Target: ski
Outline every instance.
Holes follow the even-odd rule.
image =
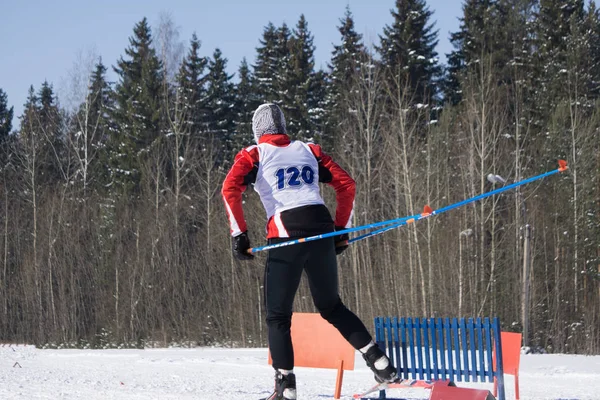
[[[367,395],[377,391],[395,388],[405,387],[406,388],[421,388],[430,389],[434,385],[435,381],[422,380],[414,379],[403,379],[399,378],[399,379],[393,382],[389,382],[379,383],[363,393],[353,395],[353,399],[360,399]],[[440,382],[447,382],[445,381],[437,381]]]
[[[379,383],[369,389],[363,393],[358,394],[354,394],[353,397],[355,399],[360,399],[367,395],[378,391],[388,389],[389,383]]]
[[[378,391],[385,390],[391,387],[397,387],[397,385],[403,384],[405,380],[400,378],[398,378],[398,379],[392,382],[387,382],[379,383],[369,389],[363,393],[353,395],[353,398],[358,399],[360,399],[367,395]]]

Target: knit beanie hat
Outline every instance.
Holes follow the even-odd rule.
[[[252,129],[256,143],[258,143],[260,138],[265,134],[286,134],[286,124],[284,115],[280,107],[272,103],[266,103],[259,106],[254,113],[252,120]]]

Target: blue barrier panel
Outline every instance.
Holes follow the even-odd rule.
[[[473,382],[477,382],[477,363],[476,356],[477,356],[475,351],[476,347],[475,340],[474,326],[474,322],[472,318],[469,318],[467,323],[468,329],[469,340],[471,356],[470,370],[473,378]]]
[[[400,347],[398,344],[400,343],[399,332],[400,327],[399,326],[397,317],[394,317],[392,321],[393,328],[394,340],[395,343],[393,355],[394,355],[393,362],[394,365],[400,365]],[[391,357],[392,353],[390,350],[390,355]]]
[[[485,372],[489,382],[493,382],[494,373],[493,368],[492,346],[493,342],[492,337],[492,331],[490,322],[489,318],[485,317],[484,320],[484,329],[486,333],[486,352],[488,370]]]
[[[423,342],[425,354],[425,362],[426,363],[422,364],[421,357],[419,357],[420,365],[422,372],[421,379],[424,379],[423,373],[430,374],[431,372],[431,360],[429,348],[430,348],[427,327],[427,322],[424,318],[423,320],[416,319],[421,327],[423,325]],[[421,332],[419,329],[419,339],[421,336]],[[421,354],[421,350],[419,350],[419,355]],[[420,347],[420,343],[416,344]]]
[[[478,350],[479,366],[478,371],[479,373],[479,377],[482,382],[485,382],[485,375],[484,356],[483,337],[482,333],[483,329],[481,318],[477,318],[476,322],[476,326]]]
[[[409,370],[412,376],[412,379],[417,379],[417,372],[415,364],[415,344],[413,334],[413,327],[412,318],[407,318],[407,326],[409,342],[409,348],[411,364]]]
[[[470,373],[468,351],[467,343],[466,326],[465,319],[461,317],[459,329],[461,333],[461,341],[463,356],[463,363],[464,371],[461,371],[461,375],[459,377],[458,381],[460,381],[463,376],[466,382],[471,382],[469,377]]]
[[[462,374],[461,361],[461,357],[459,339],[460,338],[458,328],[458,321],[455,317],[452,321],[452,330],[454,337],[454,352],[456,359],[456,370],[455,374],[460,382]]]
[[[498,400],[504,400],[505,397],[504,375],[503,371],[501,339],[501,331],[499,319],[496,316],[493,321],[494,339],[496,351],[495,350],[496,358],[496,377],[498,385]]]
[[[452,331],[450,322],[449,318],[444,318],[444,329],[446,333],[446,338],[448,362],[448,366],[447,370],[448,374],[448,379],[454,382],[454,370],[455,372],[453,360],[452,341]]]
[[[445,380],[447,375],[446,371],[446,367],[445,354],[446,354],[444,340],[445,340],[443,331],[443,327],[441,317],[436,320],[438,338],[440,345],[439,344],[440,364],[440,368],[441,380]]]
[[[383,349],[386,348],[385,344],[384,339],[381,339],[385,336],[383,334],[382,319],[380,318],[375,318],[375,332],[376,336],[375,340],[379,346]]]
[[[405,380],[409,378],[408,370],[406,368],[408,365],[407,338],[406,335],[406,323],[405,318],[401,318],[400,323],[401,324],[402,356],[403,366],[405,366],[404,370],[403,371],[402,376]]]
[[[438,366],[437,347],[436,332],[435,325],[435,321],[432,317],[430,320],[430,324],[431,330],[430,328],[431,336],[431,344],[433,360],[433,367],[432,376],[435,380],[439,379]]]
[[[393,337],[391,333],[391,320],[389,317],[385,319],[384,328],[385,326],[386,335],[388,343],[388,347],[387,348],[391,350],[393,347],[394,342],[393,341]],[[389,351],[387,355],[392,356],[392,351]]]
[[[377,317],[375,321],[376,342],[386,351],[391,361],[398,369],[399,375],[405,379],[424,380],[428,381],[443,380],[474,382],[493,382],[496,378],[498,385],[498,400],[505,400],[505,393],[503,376],[502,355],[496,350],[501,348],[499,319],[481,318],[459,318],[419,318]],[[493,352],[497,354],[494,365]],[[385,391],[379,395],[385,398]]]

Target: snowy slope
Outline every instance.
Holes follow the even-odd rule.
[[[119,350],[39,350],[32,347],[0,347],[0,399],[82,399],[86,400],[127,399],[142,399],[255,400],[267,395],[272,385],[272,369],[267,363],[267,349],[222,349],[218,348]],[[521,399],[590,399],[600,399],[600,356],[544,355],[523,355],[521,360]],[[333,398],[336,371],[296,368],[299,400],[320,400]],[[342,396],[345,400],[373,384],[373,378],[361,358],[357,357],[356,370],[345,372]],[[391,395],[408,399],[426,399],[429,393],[422,389],[395,390]],[[513,379],[507,376],[507,399],[514,399]],[[463,386],[479,387],[491,389],[491,384],[458,385]]]

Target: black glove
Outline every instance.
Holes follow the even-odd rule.
[[[233,252],[235,257],[240,260],[249,260],[254,259],[254,255],[246,251],[250,248],[250,243],[249,238],[247,232],[244,232],[239,235],[233,238]]]
[[[348,248],[348,244],[349,236],[346,232],[342,234],[334,237],[335,249],[336,255],[338,255]],[[344,230],[347,228],[336,226],[335,229],[337,231]]]

